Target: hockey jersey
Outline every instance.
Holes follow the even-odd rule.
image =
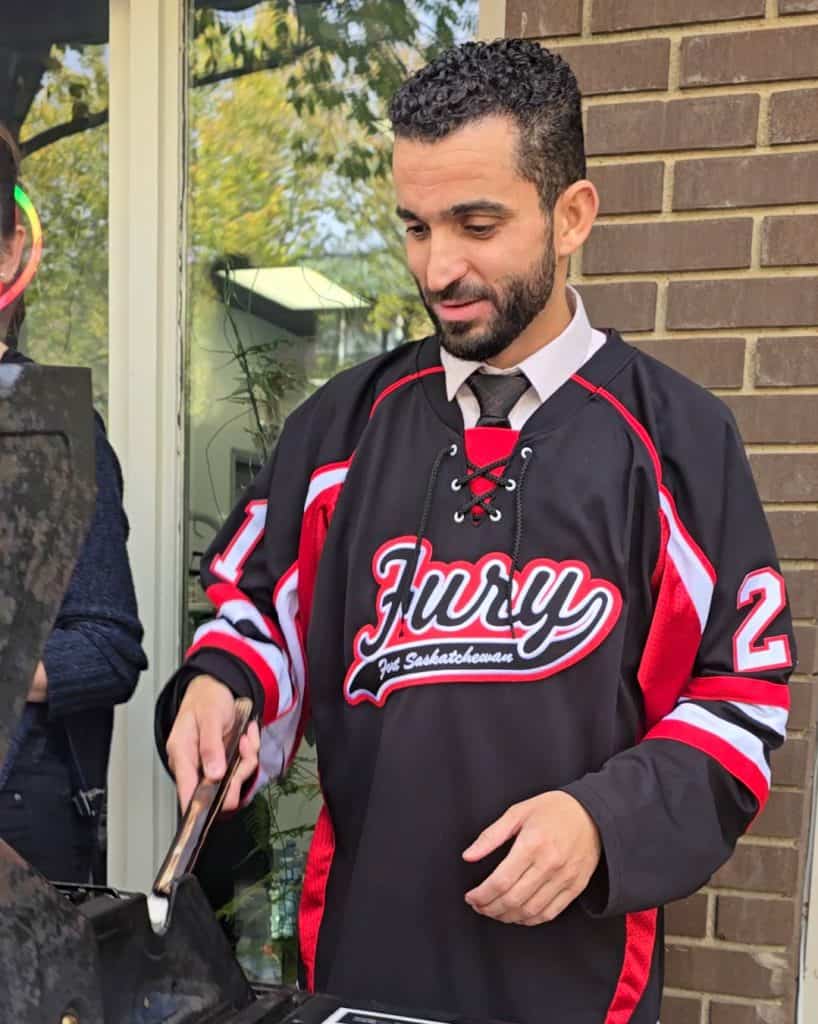
[[[259,784],[287,766],[308,714],[313,721],[324,802],[307,861],[299,926],[304,983],[310,988],[355,998],[532,1024],[657,1024],[662,984],[662,905],[697,890],[724,861],[769,795],[771,750],[783,742],[794,649],[783,581],[740,438],[723,403],[609,331],[601,349],[527,420],[521,432],[488,427],[464,430],[457,403],[447,401],[437,340],[413,343],[340,374],[290,415],[272,459],[249,489],[204,559],[202,579],[216,616],[198,630],[180,679],[205,671],[263,702]],[[531,928],[500,923],[471,911],[463,895],[490,874],[509,847],[474,865],[463,862],[461,852],[511,805],[553,788],[567,791],[587,809],[600,830],[604,857],[585,892],[552,922]],[[173,682],[158,706],[158,734],[164,738],[176,708]]]

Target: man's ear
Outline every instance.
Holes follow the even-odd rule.
[[[17,225],[10,239],[4,242],[0,242],[0,283],[7,285],[15,278],[20,265],[25,239],[25,230],[22,225]]]
[[[555,253],[558,259],[567,258],[574,254],[585,242],[590,232],[599,210],[599,196],[593,183],[586,179],[572,183],[560,196],[554,208],[554,237]]]

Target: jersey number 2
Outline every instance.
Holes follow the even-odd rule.
[[[784,579],[770,567],[750,572],[745,578],[739,590],[737,608],[753,605],[752,609],[734,635],[733,642],[734,671],[739,672],[756,672],[788,667],[792,664],[789,640],[786,635],[779,635],[762,640],[760,638],[786,604]]]

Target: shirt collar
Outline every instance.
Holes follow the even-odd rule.
[[[571,321],[560,335],[541,347],[516,366],[503,370],[485,363],[463,359],[453,355],[441,347],[440,355],[445,374],[447,400],[452,401],[459,390],[475,370],[492,373],[510,373],[519,370],[524,372],[537,393],[539,400],[543,402],[577,371],[587,358],[592,341],[593,330],[587,316],[581,297],[576,290],[568,285],[567,290],[569,304],[574,307]]]

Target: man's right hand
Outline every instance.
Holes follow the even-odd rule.
[[[188,685],[166,745],[169,766],[175,778],[180,806],[184,813],[200,779],[204,777],[211,781],[219,781],[225,774],[226,764],[224,739],[233,722],[235,711],[235,697],[228,687],[211,676],[201,675],[193,678]],[[239,806],[241,785],[257,770],[260,740],[258,725],[254,720],[239,743],[240,761],[223,804],[223,811],[235,810]]]

